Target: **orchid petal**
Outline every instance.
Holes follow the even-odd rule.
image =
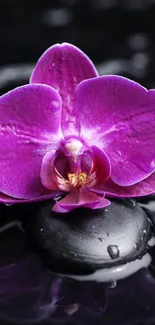
[[[103,184],[109,177],[111,172],[111,168],[109,160],[107,156],[102,150],[95,146],[91,146],[92,157],[93,163],[93,168],[91,172],[91,173],[95,172],[96,174],[96,178],[97,184]]]
[[[0,191],[10,196],[12,196],[18,199],[31,199],[36,197],[45,192],[45,187],[41,184],[40,175],[40,170],[43,157],[49,148],[56,150],[60,136],[60,120],[61,100],[57,92],[49,86],[43,85],[27,85],[18,88],[0,97],[0,141],[1,145],[0,156]]]
[[[131,186],[120,186],[116,184],[111,180],[113,179],[108,179],[101,187],[99,192],[98,188],[97,191],[93,191],[97,194],[101,194],[103,191],[105,192],[107,196],[118,197],[131,197],[144,196],[149,195],[155,193],[155,173],[152,173],[149,177],[138,183]]]
[[[142,180],[150,175],[155,169],[155,120],[154,116],[155,112],[155,90],[148,91],[137,83],[122,77],[116,76],[105,76],[82,82],[77,88],[77,107],[81,124],[81,136],[86,139],[88,143],[94,143],[105,151],[110,159],[111,167],[111,177],[115,183],[124,186],[132,185]]]
[[[52,152],[48,152],[44,157],[42,163],[40,174],[40,176],[42,183],[44,186],[46,188],[50,190],[57,190],[58,188],[56,177],[56,174],[54,168],[54,161],[56,154],[54,150]]]
[[[70,44],[64,43],[62,44],[57,44],[51,47],[42,55],[37,64],[32,74],[30,81],[32,83],[36,83],[47,84],[51,86],[57,90],[61,96],[63,104],[62,117],[62,130],[65,136],[72,134],[79,134],[79,125],[78,116],[74,105],[75,99],[75,89],[78,84],[85,79],[92,78],[98,76],[98,74],[93,64],[87,56],[80,50],[76,47]]]
[[[59,190],[65,191],[69,191],[70,187],[65,183],[69,183],[62,175],[64,172],[66,176],[67,172],[66,174],[66,167],[69,171],[69,165],[67,157],[66,158],[64,154],[63,156],[61,153],[56,155],[54,150],[53,151],[46,154],[43,159],[40,176],[41,178],[42,183],[45,187],[46,188],[50,190],[56,190],[61,191]],[[62,174],[60,174],[60,167]]]
[[[92,155],[90,150],[85,150],[82,155],[80,163],[81,167],[81,171],[84,172],[88,173],[87,174],[87,175],[90,174],[91,169],[92,171],[93,164]]]
[[[102,208],[108,206],[110,203],[110,201],[102,196],[98,196],[94,193],[85,188],[81,188],[80,190],[76,189],[72,190],[69,194],[55,204],[53,208],[53,211],[61,213],[63,213],[71,211],[73,209],[81,207],[89,208],[93,209]]]
[[[58,197],[62,196],[63,192],[54,191],[50,192],[48,191],[42,194],[37,197],[30,199],[17,199],[9,196],[3,193],[0,193],[0,203],[3,203],[7,205],[19,204],[26,203],[31,203],[44,201],[57,198]]]

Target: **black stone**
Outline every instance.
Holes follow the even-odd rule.
[[[145,212],[150,220],[150,221],[152,224],[152,230],[155,237],[155,195],[149,195],[145,197],[136,198],[136,199],[141,207]],[[152,260],[151,259],[151,264],[149,268],[153,276],[155,276],[155,246],[153,246],[150,250],[149,252],[151,256]]]
[[[39,208],[35,214],[35,209],[32,216],[30,214],[29,232],[44,262],[53,271],[71,274],[87,274],[104,267],[111,267],[117,265],[123,264],[129,261],[142,257],[146,251],[148,242],[151,236],[151,226],[149,220],[144,212],[135,201],[125,200],[113,200],[110,206],[104,209],[93,210],[85,209],[78,209],[66,214],[57,214],[52,211],[52,204],[46,203]]]
[[[138,202],[141,207],[145,212],[151,221],[154,229],[154,233],[155,231],[155,195],[149,195],[149,196],[138,198],[137,199]]]

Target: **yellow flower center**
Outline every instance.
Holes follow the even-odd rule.
[[[80,187],[86,183],[87,179],[87,173],[85,172],[81,172],[77,174],[72,173],[68,173],[68,178],[69,182],[74,188],[79,187]]]

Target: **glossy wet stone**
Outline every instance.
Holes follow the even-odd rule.
[[[152,230],[155,236],[155,195],[149,195],[149,196],[138,198],[137,199],[138,202],[141,207],[145,212],[150,220],[150,221],[152,224]],[[155,277],[155,245],[154,248],[153,246],[149,252],[151,256],[152,259],[151,264],[149,270],[150,270],[152,275]]]
[[[150,219],[152,223],[154,230],[155,232],[155,195],[150,195],[145,197],[139,198],[136,200],[138,201],[140,206],[145,212]]]
[[[37,212],[34,211],[32,216],[30,216],[29,231],[33,240],[37,245],[38,251],[44,262],[51,270],[62,273],[73,274],[88,274],[97,270],[105,268],[111,268],[115,266],[123,264],[136,259],[140,259],[146,253],[149,240],[151,236],[151,225],[144,211],[138,205],[135,201],[125,200],[113,200],[110,206],[105,209],[92,210],[86,209],[80,209],[74,210],[70,213],[66,214],[57,214],[52,211],[52,205],[46,203],[39,208]]]

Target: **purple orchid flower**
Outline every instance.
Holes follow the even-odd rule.
[[[0,201],[6,203],[29,202],[53,198],[58,193],[68,194],[54,205],[53,210],[57,212],[66,212],[81,206],[95,209],[109,205],[110,201],[104,196],[127,197],[143,196],[155,192],[155,90],[147,90],[137,83],[120,76],[107,76],[99,77],[95,68],[92,63],[84,53],[70,44],[65,43],[61,45],[54,45],[45,52],[39,60],[32,74],[29,84],[15,89],[0,97]]]

